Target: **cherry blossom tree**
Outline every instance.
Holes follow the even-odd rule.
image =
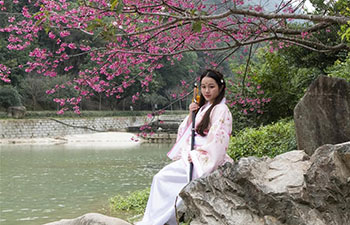
[[[81,99],[102,92],[109,96],[117,97],[138,80],[145,90],[152,80],[152,74],[163,65],[159,61],[165,57],[170,61],[180,60],[185,52],[205,52],[210,58],[214,52],[222,55],[220,62],[214,60],[207,67],[215,67],[222,61],[233,55],[239,48],[247,48],[258,43],[269,45],[270,51],[295,45],[319,52],[332,52],[350,48],[345,38],[334,46],[314,38],[313,33],[346,25],[350,17],[339,14],[312,14],[305,11],[305,0],[292,0],[268,1],[236,0],[125,0],[27,0],[19,12],[9,11],[9,4],[16,5],[22,4],[17,0],[7,1],[0,0],[1,14],[6,15],[10,25],[1,28],[0,32],[8,33],[8,50],[21,51],[32,47],[29,55],[32,59],[24,65],[17,65],[29,73],[36,73],[52,77],[77,69],[77,73],[72,80],[47,91],[47,95],[72,84],[79,94],[71,98],[54,99],[62,106],[61,113],[65,111],[69,105],[78,113]],[[52,40],[54,47],[50,49],[31,46],[42,35]],[[79,65],[69,64],[71,58],[86,56],[91,64],[91,68],[84,68]],[[0,79],[9,83],[10,67],[0,64]],[[135,93],[132,97],[133,102],[140,97],[140,93]]]

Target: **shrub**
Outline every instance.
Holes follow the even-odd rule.
[[[21,101],[21,97],[18,92],[15,88],[9,85],[4,85],[6,86],[0,86],[0,107],[7,108],[11,106],[20,106],[22,105]]]
[[[109,200],[110,202],[110,206],[111,210],[117,211],[120,210],[124,211],[128,211],[132,210],[136,213],[143,213],[144,210],[146,206],[150,192],[150,188],[146,188],[146,189],[133,192],[126,196],[122,195],[117,195]]]
[[[337,60],[334,64],[334,65],[328,68],[327,69],[328,76],[332,77],[336,77],[345,79],[346,81],[350,82],[350,53],[348,53],[347,58],[343,61]]]
[[[246,128],[237,133],[236,135],[231,138],[228,151],[229,156],[235,160],[242,158],[240,157],[255,156],[260,157],[265,156],[274,157],[279,154],[296,149],[296,144],[294,124],[293,120],[288,121],[284,120],[279,121],[279,122],[264,126],[261,126],[257,128]]]

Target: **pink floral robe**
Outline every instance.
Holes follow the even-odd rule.
[[[211,112],[210,117],[210,123],[207,135],[203,137],[197,134],[195,138],[195,149],[190,152],[191,142],[191,128],[192,126],[187,117],[179,127],[177,141],[167,156],[174,160],[174,161],[163,168],[153,177],[150,194],[145,212],[142,221],[135,224],[140,225],[163,225],[166,223],[170,225],[176,225],[175,210],[175,205],[178,206],[182,200],[178,195],[181,190],[189,182],[189,169],[188,154],[190,154],[194,165],[194,170],[193,179],[208,174],[214,170],[220,165],[226,162],[232,162],[232,160],[226,153],[228,147],[232,126],[232,116],[228,108],[225,104],[225,98],[221,103],[215,106]],[[208,104],[203,106],[197,114],[196,119],[196,126],[201,121],[206,111],[210,105]]]
[[[168,154],[168,157],[175,160],[183,159],[187,165],[188,163],[188,154],[191,154],[191,158],[193,162],[195,171],[194,178],[200,177],[208,174],[215,170],[218,166],[223,164],[226,162],[232,162],[232,159],[226,154],[232,129],[232,116],[225,102],[225,98],[221,103],[215,106],[211,112],[210,117],[210,122],[207,136],[203,137],[196,133],[195,142],[195,149],[190,152],[191,144],[191,130],[192,124],[188,122],[190,117],[188,115],[179,127],[178,131],[177,140],[174,146]],[[210,107],[210,104],[205,104],[196,115],[195,126],[199,124],[208,108]]]

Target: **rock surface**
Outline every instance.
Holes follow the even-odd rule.
[[[298,149],[303,150],[308,154],[312,155],[314,150],[320,146],[326,144],[336,144],[350,141],[350,83],[343,79],[321,76],[311,84],[304,96],[294,109],[294,117]]]
[[[195,180],[185,187],[180,194],[186,206],[186,214],[193,218],[190,225],[208,224],[213,225],[280,225],[284,224],[291,225],[350,225],[350,142],[339,145],[325,145],[317,149],[310,158],[304,151],[293,151],[282,154],[273,159],[267,158],[257,158],[253,157],[243,158],[236,164],[227,163],[208,176]]]
[[[7,108],[7,113],[8,117],[17,118],[15,119],[23,118],[25,116],[26,112],[26,107],[24,106],[11,106]]]
[[[131,224],[123,220],[116,218],[106,216],[101,214],[95,213],[89,213],[74,219],[65,219],[58,221],[50,223],[49,223],[43,225],[131,225]]]

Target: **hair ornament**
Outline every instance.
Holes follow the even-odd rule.
[[[222,78],[220,81],[223,85],[224,81]]]

